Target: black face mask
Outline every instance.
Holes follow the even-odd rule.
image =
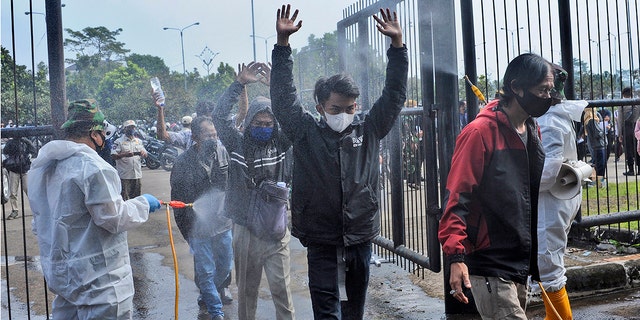
[[[218,158],[217,157],[217,140],[213,139],[207,139],[209,140],[205,140],[198,143],[199,147],[198,148],[198,156],[199,160],[207,160],[207,161]]]
[[[517,101],[524,110],[532,117],[540,117],[548,111],[552,104],[552,98],[541,98],[533,94],[528,90],[524,90],[524,95],[521,97],[514,93],[515,97]]]
[[[100,145],[98,145],[95,139],[91,136],[90,137],[94,145],[97,152],[101,152],[104,148],[106,143],[106,136],[99,132],[99,136],[100,135],[102,140],[102,144]]]

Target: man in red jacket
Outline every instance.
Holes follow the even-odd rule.
[[[540,56],[531,53],[518,56],[507,66],[500,98],[489,103],[474,121],[465,126],[458,137],[447,182],[446,207],[440,222],[439,236],[450,272],[451,293],[455,299],[468,304],[464,289],[471,289],[478,310],[483,318],[497,318],[525,319],[526,284],[529,274],[535,280],[540,279],[537,264],[537,206],[539,186],[545,157],[539,135],[539,129],[533,118],[540,116],[548,110],[551,104],[550,92],[554,86],[554,77],[550,64]]]

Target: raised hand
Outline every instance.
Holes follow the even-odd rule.
[[[290,11],[291,7],[290,4],[285,5],[282,5],[282,8],[277,10],[276,30],[277,32],[278,45],[287,46],[288,44],[288,40],[290,35],[298,31],[302,26],[302,19],[296,25],[295,21],[299,12],[296,8],[292,16],[290,16]]]
[[[383,34],[391,38],[393,47],[403,47],[402,33],[402,29],[399,22],[397,17],[397,13],[394,11],[392,16],[390,9],[388,7],[386,10],[380,9],[381,18],[375,15],[373,17],[377,23],[376,28]]]
[[[262,64],[262,67],[263,75],[260,79],[260,82],[267,86],[270,86],[271,67],[271,63],[267,63],[269,64]]]
[[[248,65],[242,64],[238,67],[239,71],[236,80],[240,83],[244,85],[250,83],[254,83],[260,80],[260,76],[264,76],[264,72],[262,70],[262,63],[250,62]]]

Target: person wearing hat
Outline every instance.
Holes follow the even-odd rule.
[[[540,273],[540,282],[550,299],[544,301],[547,317],[544,319],[572,319],[572,314],[565,286],[567,279],[565,275],[564,256],[571,223],[576,216],[582,201],[582,189],[579,184],[574,195],[564,196],[553,190],[564,163],[574,165],[578,163],[574,121],[580,121],[582,113],[587,105],[587,101],[581,100],[566,100],[563,91],[567,73],[560,65],[554,65],[554,88],[551,92],[553,104],[547,113],[537,118],[541,133],[541,140],[545,154],[545,158],[540,185],[538,205],[538,225],[537,229],[538,241],[538,266]],[[537,284],[531,290],[540,291]],[[585,167],[590,168],[588,164],[581,162]],[[561,318],[556,317],[555,312],[559,314]]]
[[[113,158],[116,162],[116,168],[120,177],[122,186],[122,197],[126,200],[137,197],[141,194],[141,188],[142,166],[141,157],[147,157],[147,152],[143,144],[142,140],[136,137],[136,123],[132,120],[126,120],[123,124],[123,131],[124,135],[117,139],[114,143],[111,152]]]
[[[40,261],[48,288],[55,294],[52,309],[53,319],[132,319],[134,286],[127,239],[127,230],[134,228],[147,221],[150,213],[160,208],[160,203],[154,196],[147,194],[125,201],[120,194],[120,181],[117,171],[100,157],[96,151],[104,147],[105,142],[104,125],[104,116],[93,99],[70,102],[68,119],[62,126],[65,136],[64,140],[54,140],[44,145],[32,163],[28,178],[29,190],[29,201],[33,216],[32,228],[37,237],[40,253]]]

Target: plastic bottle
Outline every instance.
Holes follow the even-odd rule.
[[[164,106],[165,102],[165,98],[159,79],[156,77],[152,77],[150,80],[151,85],[154,93],[158,93],[159,94],[157,100],[160,104],[162,106]]]

